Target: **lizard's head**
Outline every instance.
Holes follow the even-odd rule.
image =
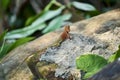
[[[65,25],[64,32],[65,30],[68,34],[70,31],[70,26],[68,24],[66,27]]]

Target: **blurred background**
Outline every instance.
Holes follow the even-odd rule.
[[[115,9],[120,8],[120,0],[0,0],[0,59],[1,59],[9,52],[18,46],[30,41],[47,33],[53,31],[62,27],[65,25],[71,24],[78,21],[85,19],[98,15],[107,11]]]

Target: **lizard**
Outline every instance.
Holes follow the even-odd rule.
[[[27,59],[25,61],[26,62],[34,77],[38,79],[42,78],[42,76],[40,75],[38,68],[36,67],[36,65],[39,62],[39,59],[41,54],[37,54],[37,53],[36,54],[33,54],[27,57]],[[70,39],[70,34],[69,33],[70,32],[70,26],[68,25],[64,27],[64,31],[60,34],[59,38],[53,44],[47,47],[48,48],[48,47],[52,47],[52,46],[59,46],[64,40],[66,40],[66,39]],[[40,51],[41,53],[44,53],[45,50],[46,50],[46,48],[45,49],[43,49]],[[39,52],[38,52],[39,53]]]

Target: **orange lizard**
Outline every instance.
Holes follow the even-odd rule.
[[[62,38],[62,42],[63,41],[67,39],[70,39],[70,35],[69,34],[70,30],[70,26],[68,25],[66,26],[65,26],[64,30],[60,37]]]

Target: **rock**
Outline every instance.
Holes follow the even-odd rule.
[[[85,52],[90,52],[97,53],[107,58],[114,52],[118,49],[118,45],[120,44],[120,9],[115,10],[111,11],[110,11],[106,13],[99,15],[89,19],[77,22],[72,25],[71,26],[71,36],[73,36],[73,39],[64,41],[58,48],[48,48],[44,55],[42,55],[41,60],[45,59],[47,63],[47,58],[46,60],[47,55],[52,55],[56,53],[50,53],[55,51],[56,50],[61,50],[61,54],[60,51],[56,51],[61,56],[56,55],[49,57],[49,60],[52,61],[60,66],[60,68],[58,68],[54,71],[57,71],[53,74],[57,77],[61,74],[65,73],[65,74],[57,78],[58,80],[58,78],[62,80],[68,76],[69,76],[68,80],[75,78],[73,77],[77,78],[76,75],[74,76],[73,74],[77,74],[80,78],[81,74],[80,76],[79,74],[75,67],[75,62],[74,62],[76,57],[84,53]],[[51,45],[57,38],[60,34],[63,29],[61,29],[47,34],[35,40],[23,45],[18,47],[10,52],[7,56],[2,59],[0,65],[0,75],[1,79],[12,80],[30,80],[32,75],[31,71],[30,70],[24,61],[30,55],[35,53],[39,53],[42,54],[39,51]],[[53,56],[57,56],[58,57],[57,59]],[[60,58],[64,60],[59,61]],[[73,73],[73,70],[77,72],[75,73]],[[47,51],[49,53],[51,54],[47,54]],[[74,54],[71,53],[74,52]],[[50,58],[53,57],[53,59]],[[79,40],[81,41],[76,41]],[[61,49],[63,48],[64,50]],[[66,53],[65,51],[66,49]],[[62,54],[63,52],[63,56]]]
[[[98,54],[103,56],[105,55],[109,56],[111,54],[110,52],[114,53],[110,50],[106,48],[108,47],[105,46],[109,46],[104,42],[99,41],[101,40],[97,40],[93,38],[87,37],[89,36],[84,36],[80,34],[71,34],[72,38],[70,41],[69,39],[61,43],[61,45],[57,47],[51,47],[47,49],[44,53],[44,54],[41,55],[40,60],[41,61],[45,61],[54,63],[58,65],[58,67],[55,72],[55,76],[57,77],[60,76],[64,79],[67,79],[70,75],[71,77],[72,72],[71,74],[71,70],[76,69],[76,58],[81,55],[85,53],[91,53],[95,50],[102,50],[102,54],[100,51],[96,53],[98,53]],[[90,46],[91,47],[86,47],[86,46]],[[78,76],[78,77],[79,78],[81,75]],[[74,76],[73,74],[72,76]],[[86,48],[88,49],[85,49]]]

